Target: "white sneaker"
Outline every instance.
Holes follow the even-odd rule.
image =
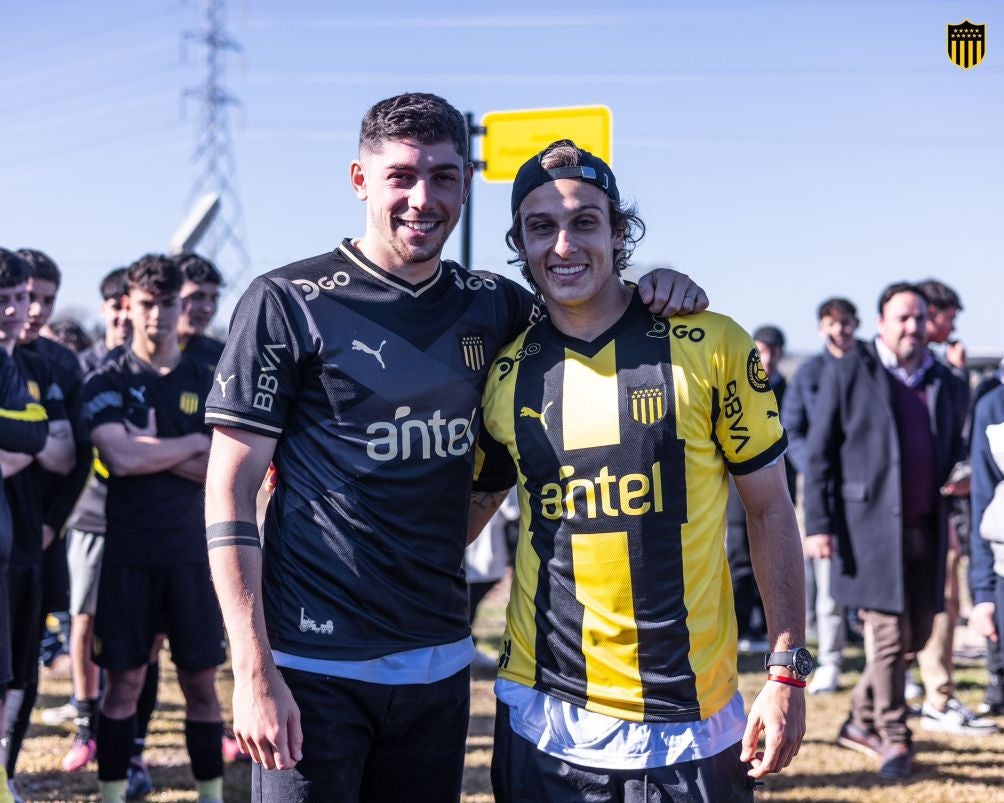
[[[808,685],[807,690],[811,695],[835,693],[839,688],[839,669],[834,665],[824,665],[816,668],[811,681]]]
[[[926,701],[922,704],[921,715],[921,727],[927,731],[951,733],[965,735],[980,736],[992,734],[997,732],[997,726],[992,720],[978,717],[958,700],[954,698],[950,698],[947,703],[946,709],[943,713]]]
[[[42,710],[40,715],[42,722],[46,725],[55,727],[70,721],[76,718],[78,714],[77,706],[70,701],[64,705],[45,709]]]

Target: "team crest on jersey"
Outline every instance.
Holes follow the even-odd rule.
[[[479,372],[485,365],[485,350],[483,337],[479,334],[471,333],[460,335],[460,344],[465,364],[468,368],[475,372]]]
[[[41,401],[41,394],[39,384],[32,380],[28,380],[26,384],[29,395],[36,401]]]
[[[760,393],[765,393],[771,390],[770,380],[762,365],[760,357],[759,351],[755,346],[751,351],[748,357],[746,370],[748,382],[752,389]]]
[[[947,24],[947,53],[950,60],[956,65],[964,69],[969,69],[980,64],[984,57],[986,49],[986,25],[973,23],[966,19],[961,24]]]
[[[665,415],[667,404],[667,396],[665,384],[654,387],[628,388],[628,394],[631,416],[633,420],[644,425],[651,425],[661,420]]]
[[[196,414],[199,408],[199,399],[198,394],[186,391],[181,393],[179,400],[179,407],[182,412],[188,415],[192,415]]]

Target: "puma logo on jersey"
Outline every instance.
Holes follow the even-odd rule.
[[[221,394],[224,399],[226,398],[226,387],[229,382],[235,377],[235,374],[231,374],[226,380],[224,380],[221,373],[217,373],[216,381],[219,385],[221,389]]]
[[[352,350],[359,350],[374,357],[379,363],[384,370],[386,367],[381,355],[382,349],[386,343],[386,340],[381,341],[380,346],[375,350],[359,340],[352,340]]]
[[[526,406],[523,406],[520,411],[520,417],[530,417],[540,420],[546,433],[548,426],[545,417],[549,408],[553,403],[553,401],[549,401],[540,413],[539,413]]]
[[[146,389],[145,385],[138,388],[131,387],[127,388],[134,401],[139,404],[146,404],[145,393]]]

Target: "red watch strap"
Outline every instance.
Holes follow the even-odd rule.
[[[801,688],[803,688],[807,685],[806,681],[779,675],[768,673],[767,678],[769,680]]]

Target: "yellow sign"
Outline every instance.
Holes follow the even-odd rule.
[[[986,47],[986,25],[973,23],[966,19],[961,23],[953,25],[947,25],[947,50],[950,60],[958,66],[967,69],[978,65],[984,58]]]
[[[612,111],[606,106],[579,107],[490,112],[483,117],[481,123],[486,132],[482,140],[482,159],[486,164],[482,174],[486,181],[512,181],[523,163],[556,140],[571,139],[581,148],[612,164]]]

